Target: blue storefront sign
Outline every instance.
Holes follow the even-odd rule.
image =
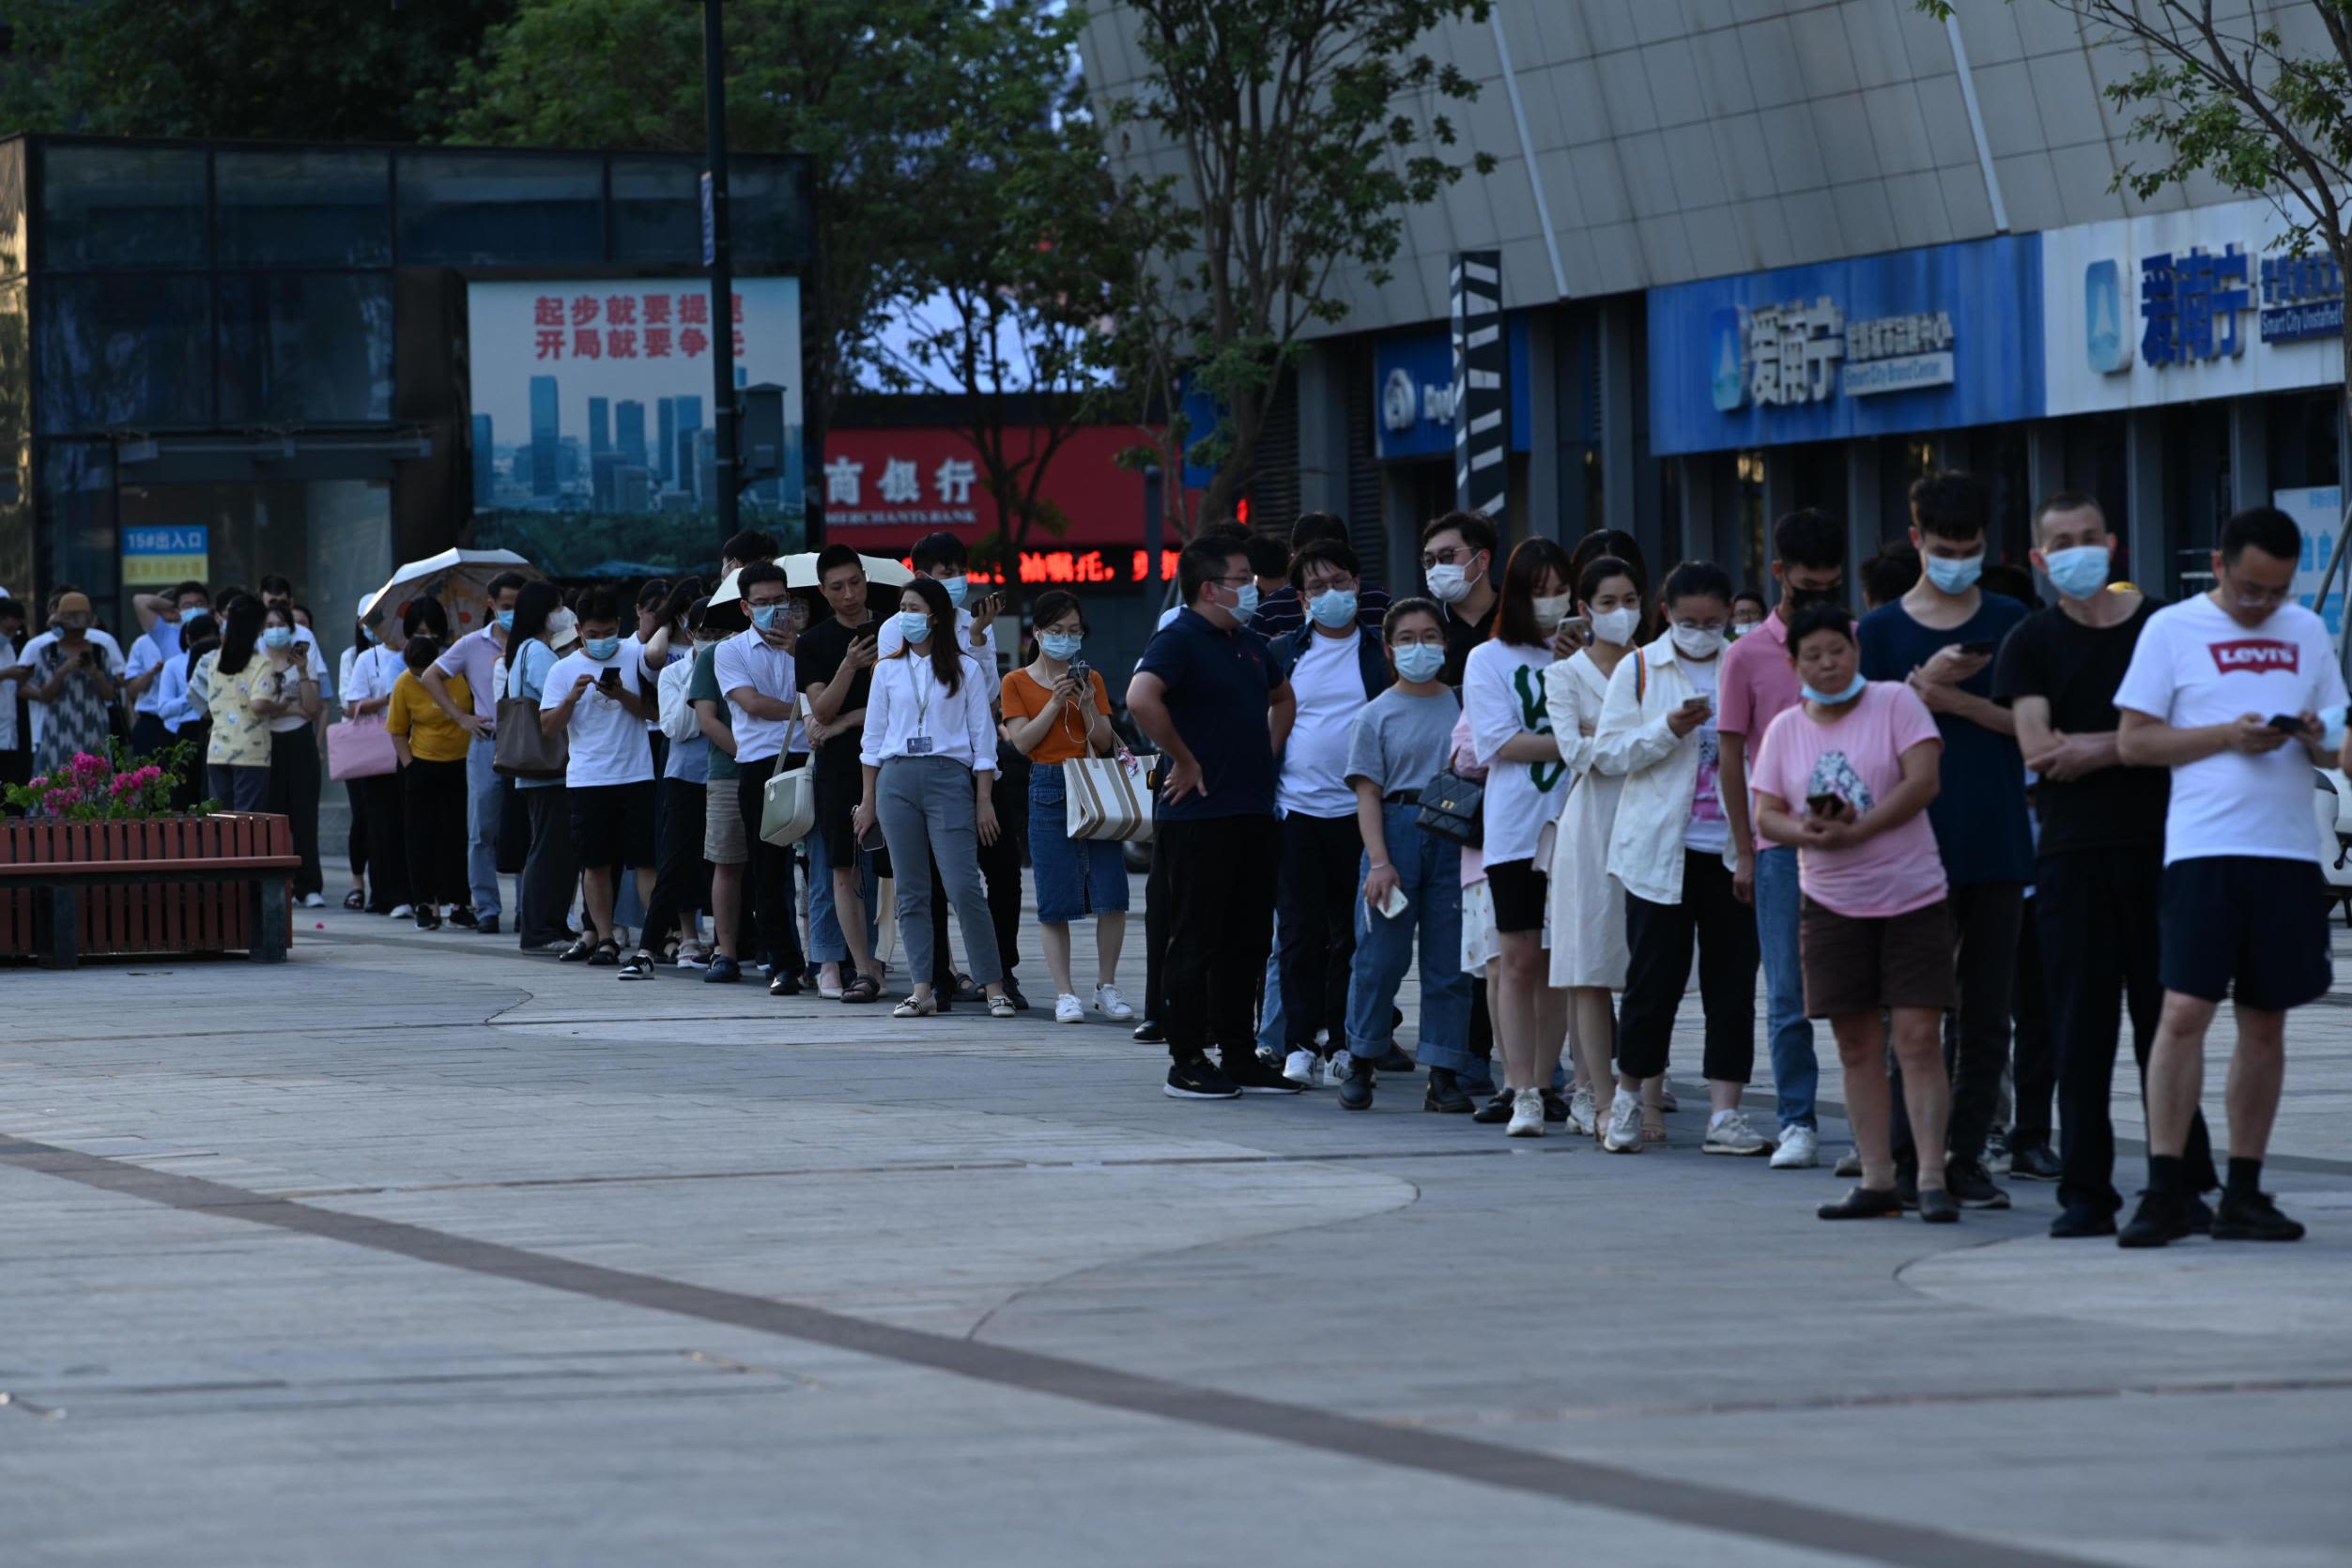
[[[1450,456],[1454,447],[1453,365],[1450,333],[1443,327],[1391,334],[1377,341],[1374,349],[1375,456],[1381,461]],[[1530,449],[1532,426],[1530,392],[1530,323],[1525,312],[1508,314],[1504,331],[1509,352],[1507,396],[1510,450],[1523,452]]]
[[[1651,450],[1662,455],[1959,427],[2037,417],[2042,410],[2042,272],[2038,236],[2026,236],[1941,246],[1660,288],[1648,295]]]

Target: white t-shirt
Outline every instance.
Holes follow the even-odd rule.
[[[1366,707],[1357,638],[1352,626],[1346,638],[1314,636],[1287,676],[1297,697],[1297,715],[1284,746],[1277,790],[1277,807],[1282,813],[1329,819],[1353,815],[1357,799],[1345,777],[1351,722]]]
[[[126,664],[122,649],[110,633],[94,626],[85,631],[86,639],[103,651],[108,672],[117,683],[124,679]],[[12,664],[32,666],[47,649],[59,640],[55,630],[47,630],[30,638],[13,659]],[[31,748],[37,748],[43,734],[46,704],[30,703]]]
[[[125,680],[135,680],[152,671],[159,671],[177,648],[177,635],[159,638],[158,633],[176,634],[177,628],[159,621],[154,630],[141,635],[133,643],[124,670]],[[156,715],[160,711],[160,676],[135,700],[134,713]]]
[[[1729,824],[1721,804],[1719,781],[1720,753],[1716,716],[1722,655],[1703,663],[1679,657],[1677,663],[1699,693],[1710,699],[1710,714],[1698,731],[1699,757],[1691,808],[1683,838],[1686,849],[1719,855],[1729,845]]]
[[[1565,762],[1499,761],[1495,754],[1513,737],[1524,732],[1551,733],[1543,673],[1554,658],[1549,648],[1526,648],[1491,638],[1473,647],[1466,662],[1462,690],[1475,757],[1490,769],[1483,796],[1483,863],[1488,866],[1533,859],[1543,828],[1556,819],[1568,792]]]
[[[0,752],[15,751],[18,746],[17,724],[16,720],[18,684],[15,680],[0,681]],[[18,662],[12,644],[5,636],[0,636],[0,669],[13,668]]]
[[[972,617],[968,610],[957,609],[958,651],[979,660],[992,674],[996,668],[997,654],[993,622],[983,630],[980,644],[976,648],[972,638]],[[881,625],[877,640],[877,660],[892,657],[905,647],[905,638],[898,627],[895,611],[879,617]]]
[[[566,783],[573,788],[620,785],[653,780],[652,753],[645,728],[616,699],[592,687],[581,694],[569,721]],[[594,661],[581,649],[558,660],[545,678],[541,702],[543,712],[560,707],[580,675],[601,676],[606,669],[619,669],[622,687],[635,694],[641,691],[637,660],[616,654],[610,661]]]
[[[719,644],[714,659],[714,675],[722,695],[748,686],[761,696],[790,705],[799,698],[792,653],[769,645],[756,628],[734,635]],[[729,699],[738,765],[756,762],[788,754],[794,720],[757,717]]]
[[[2203,594],[2156,611],[2145,623],[2114,704],[2183,729],[2222,724],[2252,713],[2261,717],[2323,711],[2346,702],[2346,690],[2324,623],[2307,608],[2284,605],[2255,628],[2245,628]],[[2318,862],[2319,848],[2314,815],[2314,769],[2301,746],[2292,743],[2259,757],[2228,750],[2173,769],[2166,829],[2165,863],[2226,854]]]

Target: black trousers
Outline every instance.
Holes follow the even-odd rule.
[[[744,930],[754,951],[762,954],[781,972],[797,976],[806,966],[793,894],[793,859],[792,850],[765,843],[759,835],[766,783],[778,768],[798,765],[799,758],[771,758],[750,762],[738,761],[738,802],[746,828],[749,853],[743,883],[752,919]]]
[[[514,791],[528,813],[530,843],[518,888],[520,903],[516,920],[519,944],[526,951],[567,939],[571,935],[568,915],[579,876],[571,843],[568,789],[561,783]]]
[[[469,905],[471,895],[467,866],[467,761],[463,758],[450,762],[416,759],[400,771],[409,899],[423,915],[430,905]]]
[[[2060,1205],[2115,1212],[2122,1205],[2112,1179],[2115,1150],[2110,1103],[2122,1013],[2128,1005],[2144,1100],[2146,1064],[2160,1021],[2163,992],[2160,977],[2161,847],[2076,851],[2045,856],[2038,863],[2035,903],[2055,1051],[2061,1164]],[[2184,1148],[2183,1183],[2192,1192],[2218,1187],[2206,1121],[2196,1113]]]
[[[1717,853],[1685,850],[1683,893],[1679,904],[1656,904],[1628,893],[1625,899],[1630,961],[1619,1024],[1617,1063],[1622,1073],[1646,1080],[1666,1070],[1674,1020],[1690,974],[1694,939],[1697,945],[1704,1029],[1703,1076],[1709,1081],[1745,1084],[1752,1071],[1755,1051],[1755,990],[1761,954],[1753,907],[1734,896],[1731,871]]]
[[[1312,1051],[1317,1031],[1327,1031],[1328,1053],[1344,1054],[1346,1049],[1346,1003],[1354,946],[1354,906],[1359,889],[1362,845],[1358,819],[1352,812],[1344,817],[1320,818],[1293,813],[1280,822],[1281,849],[1276,885],[1279,975],[1286,1048]]]
[[[1249,1054],[1254,1051],[1253,1005],[1270,945],[1274,902],[1273,867],[1280,853],[1281,827],[1273,817],[1250,815],[1172,822],[1162,819],[1156,827],[1155,857],[1166,861],[1168,875],[1168,947],[1165,961],[1166,1034],[1170,1055],[1178,1059],[1214,1048]]]
[[[1953,1086],[1945,1149],[1947,1164],[1978,1161],[1997,1113],[2001,1075],[2008,1060],[2011,1011],[2023,898],[2022,883],[1986,883],[1950,888],[1948,899],[1958,934],[1955,961],[1959,1004],[1949,1039],[1946,1071]],[[1916,1167],[1915,1145],[1904,1101],[1899,1064],[1890,1049],[1887,1057],[1893,1086],[1892,1147],[1898,1163],[1907,1170]]]
[[[400,904],[411,902],[410,864],[407,855],[407,828],[403,781],[397,773],[352,780],[349,786],[354,803],[354,839],[361,839],[364,822],[365,860],[371,871],[366,907],[370,913],[386,914]]]
[[[160,715],[149,713],[135,713],[131,729],[128,743],[131,754],[135,757],[146,758],[167,748],[174,740]]]
[[[665,777],[658,784],[660,805],[655,887],[645,915],[639,947],[657,954],[675,930],[683,914],[709,906],[709,868],[702,858],[707,812],[708,787],[702,783]]]
[[[2052,1108],[2057,1068],[2038,934],[2039,893],[2022,901],[2011,1012],[2012,1033],[2010,1067],[2013,1095],[2009,1145],[2012,1150],[2049,1145],[2052,1130]]]
[[[298,898],[323,891],[323,876],[319,855],[318,822],[320,797],[320,761],[314,728],[306,723],[301,728],[271,734],[268,810],[288,816],[294,848],[302,862],[293,880],[293,891]]]
[[[1173,868],[1164,841],[1156,825],[1147,874],[1144,917],[1145,988],[1141,1018],[1164,1024],[1169,1016],[1166,1001],[1166,962],[1168,939],[1174,905]]]

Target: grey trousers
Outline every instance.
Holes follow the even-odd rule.
[[[934,861],[960,923],[973,980],[983,985],[1002,979],[1002,966],[991,912],[978,865],[974,772],[962,763],[942,757],[902,757],[884,760],[877,775],[876,811],[889,852],[896,886],[896,909],[907,974],[926,981],[935,973],[930,911],[935,895],[930,869]]]

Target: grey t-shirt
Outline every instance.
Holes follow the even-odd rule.
[[[1374,699],[1352,721],[1345,771],[1349,782],[1361,777],[1373,781],[1384,796],[1394,792],[1422,790],[1447,763],[1453,731],[1462,711],[1459,699],[1449,689],[1430,697],[1412,697],[1393,686]]]

